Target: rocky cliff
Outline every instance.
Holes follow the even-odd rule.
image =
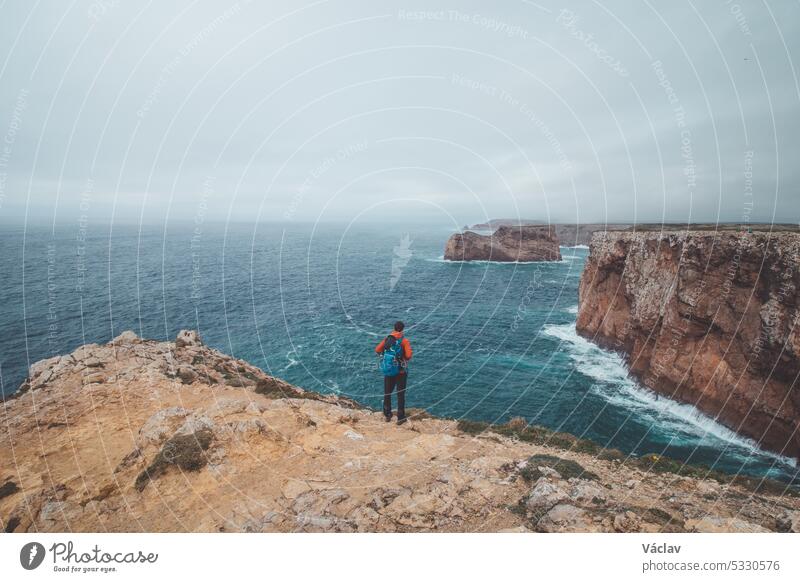
[[[628,356],[631,373],[659,393],[692,404],[730,428],[759,442],[763,447],[795,458],[800,457],[800,387],[796,384],[800,369],[800,338],[796,324],[800,278],[800,233],[753,231],[723,232],[695,230],[686,232],[618,232],[596,233],[591,241],[590,252],[580,283],[577,329],[584,336]]]
[[[385,424],[381,415],[350,400],[308,392],[271,377],[252,365],[204,346],[194,332],[182,332],[174,343],[142,340],[127,331],[107,345],[85,345],[71,354],[35,363],[23,390],[4,404],[0,433],[0,524],[6,532],[74,531],[595,531],[800,531],[800,499],[783,485],[724,476],[654,456],[633,459],[567,435],[529,426],[521,418],[501,426],[437,419],[413,409],[407,425]]]
[[[551,226],[501,226],[492,235],[482,235],[469,231],[452,235],[446,244],[444,258],[448,260],[463,261],[471,261],[476,260],[506,262],[546,261],[561,260],[558,238],[555,233],[555,228]]]
[[[594,233],[610,230],[619,230],[631,227],[629,224],[614,224],[590,223],[588,224],[556,224],[556,233],[560,240],[561,244],[569,246],[581,245],[585,246],[589,244]]]

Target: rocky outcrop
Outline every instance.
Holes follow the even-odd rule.
[[[542,531],[789,531],[800,526],[800,500],[780,489],[755,495],[732,483],[719,483],[698,468],[695,478],[664,473],[665,458],[642,458],[630,467],[620,455],[587,448],[588,444],[529,426],[520,418],[498,428],[438,419],[413,409],[406,425],[385,424],[381,414],[351,400],[304,391],[263,373],[256,367],[204,346],[198,334],[182,332],[175,343],[147,341],[127,332],[106,345],[86,345],[72,353],[32,365],[26,391],[4,405],[0,427],[0,526],[6,532],[191,531],[289,532],[294,531]]]
[[[502,226],[490,235],[482,235],[469,231],[452,235],[446,244],[444,259],[456,261],[488,261],[511,262],[546,261],[562,260],[558,240],[553,226]]]
[[[800,234],[749,229],[744,231],[624,232],[595,233],[579,289],[578,332],[604,346],[622,352],[628,357],[631,373],[654,391],[693,405],[735,431],[759,442],[764,448],[797,458],[800,454],[800,388],[796,382],[800,371],[800,337],[796,322],[798,314],[798,286],[800,282]]]

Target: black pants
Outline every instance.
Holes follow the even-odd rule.
[[[405,395],[407,380],[407,373],[402,373],[395,376],[384,376],[384,392],[383,411],[385,416],[390,418],[392,415],[391,393],[397,388],[397,418],[400,420],[405,418]]]

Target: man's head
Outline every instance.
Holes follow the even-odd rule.
[[[402,332],[404,328],[404,323],[401,321],[397,321],[394,325],[394,330],[398,332]]]

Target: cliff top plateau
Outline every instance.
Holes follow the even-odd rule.
[[[521,418],[500,426],[433,418],[418,409],[404,427],[383,422],[382,415],[347,399],[307,392],[263,373],[260,369],[204,346],[195,332],[181,332],[175,342],[147,341],[127,331],[106,345],[87,344],[70,354],[35,363],[21,391],[4,403],[0,437],[0,524],[6,532],[69,531],[522,531],[749,531],[800,531],[800,499],[782,484],[713,473],[653,455],[634,459],[568,435],[529,426]]]

